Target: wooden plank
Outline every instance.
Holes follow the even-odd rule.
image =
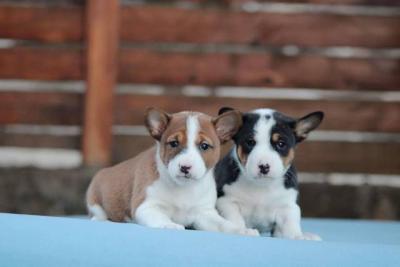
[[[377,6],[400,6],[400,1],[396,0],[284,0],[286,1],[278,0],[255,0],[257,1],[251,0],[215,0],[214,2],[223,2],[233,4],[240,4],[252,2],[261,2],[259,3],[268,2],[274,2],[283,3],[281,2],[290,3],[315,4],[321,4],[342,5],[354,5]],[[198,0],[198,2],[205,2],[209,0]]]
[[[166,95],[158,96],[121,94],[116,96],[115,103],[114,123],[121,125],[143,125],[143,115],[147,107],[152,106],[161,108],[171,112],[177,112],[185,109],[202,111],[211,114],[216,114],[221,106],[231,106],[244,111],[264,107],[273,108],[293,116],[300,116],[316,110],[323,110],[326,114],[326,118],[320,129],[333,130],[345,130],[400,133],[400,107],[399,103],[343,101],[315,101],[293,100],[273,100],[207,97],[188,97],[177,95]],[[81,117],[83,100],[81,94],[67,93],[6,92],[0,92],[0,124],[44,124],[67,125],[79,125],[83,122]]]
[[[82,123],[83,103],[83,94],[63,93],[51,93],[29,92],[0,92],[0,124],[42,124],[79,125]]]
[[[280,46],[286,44],[304,46],[356,46],[376,48],[395,47],[400,46],[400,35],[397,27],[400,23],[400,17],[356,16],[351,16],[327,14],[304,14],[299,13],[281,14],[268,12],[256,13],[236,12],[220,9],[183,9],[174,7],[156,6],[126,6],[122,9],[121,20],[121,37],[123,41],[132,42],[165,42],[210,43],[225,44],[230,43],[241,44]],[[0,36],[4,38],[36,40],[46,42],[74,42],[81,41],[84,34],[83,19],[83,10],[78,7],[37,6],[31,7],[26,7],[3,4],[0,7]]]
[[[307,141],[299,145],[296,151],[295,164],[299,171],[310,172],[334,172],[363,173],[386,174],[400,174],[400,159],[399,155],[400,147],[400,143],[361,143],[339,142],[325,142]],[[0,146],[41,147],[50,147],[76,149],[79,148],[80,136],[60,136],[40,135],[18,134],[8,134],[0,133]],[[113,135],[113,141],[112,154],[114,163],[120,162],[136,155],[154,144],[154,140],[147,136],[123,135]]]
[[[89,0],[87,4],[88,49],[87,58],[87,87],[85,101],[84,132],[82,142],[84,162],[89,165],[106,165],[110,163],[111,159],[111,153],[113,109],[113,93],[115,85],[117,73],[117,57],[119,33],[119,0]]]
[[[82,41],[84,33],[84,16],[82,8],[70,6],[34,6],[28,5],[0,4],[0,36],[3,38],[31,40],[59,43],[71,41]]]
[[[306,171],[311,170],[318,172],[332,172],[373,173],[400,174],[400,143],[355,143],[333,142],[307,142],[299,146],[295,160],[296,165],[300,171]]]
[[[334,172],[365,173],[400,174],[400,159],[399,155],[400,147],[400,143],[353,143],[331,142],[306,142],[298,146],[296,151],[295,164],[299,171],[312,172]],[[118,162],[134,156],[155,143],[150,137],[117,136],[114,140],[115,144],[113,148],[114,162]]]
[[[37,148],[56,148],[75,149],[79,149],[81,145],[81,136],[52,135],[46,134],[39,135],[25,134],[6,133],[0,130],[0,146],[24,147]]]
[[[85,168],[76,169],[48,170],[33,168],[0,168],[0,175],[0,208],[1,212],[45,215],[67,215],[86,214],[87,210],[84,201],[86,191],[91,179],[97,170]],[[302,210],[302,214],[306,217],[347,218],[379,219],[400,220],[400,189],[396,187],[379,186],[369,185],[365,186],[335,185],[323,183],[302,183],[300,187],[300,195],[299,202]]]
[[[263,107],[273,108],[281,111],[289,115],[299,117],[313,111],[320,110],[324,111],[326,116],[320,129],[341,130],[367,131],[400,132],[400,107],[399,103],[340,101],[311,101],[289,100],[270,100],[208,97],[201,97],[193,98],[181,96],[138,96],[120,95],[116,98],[115,123],[129,125],[142,124],[143,119],[142,115],[148,106],[153,106],[161,108],[171,112],[175,112],[187,109],[199,111],[211,114],[216,114],[221,106],[230,106],[245,111]]]
[[[235,12],[223,10],[210,10],[169,8],[154,6],[135,7],[131,6],[122,10],[121,36],[124,41],[137,42],[177,42],[200,43],[219,43],[223,44],[230,43],[279,46],[287,44],[303,46],[356,46],[376,48],[391,47],[400,47],[400,37],[397,25],[400,25],[400,17],[349,16],[328,14],[310,14],[292,13],[288,14],[268,13],[255,13]]]
[[[291,57],[266,53],[231,54],[227,53],[171,53],[140,49],[122,49],[120,60],[120,82],[153,83],[178,85],[187,84],[222,85],[288,87],[319,88],[380,90],[385,89],[394,90],[400,87],[400,60],[378,59],[346,59],[330,58],[313,55],[302,55]]]
[[[146,48],[125,48],[120,50],[119,63],[119,81],[129,83],[153,83],[169,85],[176,85],[195,84],[216,86],[221,85],[317,88],[349,89],[362,90],[397,90],[400,86],[400,59],[382,59],[376,58],[364,59],[346,58],[348,59],[330,58],[315,55],[283,56],[270,53],[255,53],[240,54],[219,52],[214,53],[200,52],[169,52]],[[0,79],[68,80],[83,79],[85,64],[81,50],[74,48],[21,47],[8,49],[0,49]]]
[[[15,47],[17,48],[0,49],[0,78],[5,79],[23,79],[46,80],[78,80],[83,79],[84,75],[85,61],[83,55],[83,50],[71,47],[66,48],[44,47]]]

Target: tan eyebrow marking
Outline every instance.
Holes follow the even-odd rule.
[[[279,133],[275,133],[272,135],[272,139],[274,142],[278,142],[280,138],[280,134]]]

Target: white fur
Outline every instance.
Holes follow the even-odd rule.
[[[284,165],[279,155],[270,145],[271,129],[275,123],[272,115],[274,111],[265,109],[252,111],[261,115],[260,119],[255,126],[255,137],[256,145],[250,153],[245,166],[242,166],[235,153],[236,149],[233,149],[233,156],[239,164],[241,170],[241,174],[235,183],[225,185],[224,188],[225,195],[217,200],[217,208],[220,212],[222,216],[229,220],[238,226],[243,228],[247,227],[257,229],[261,232],[269,232],[274,228],[273,236],[292,239],[320,240],[319,236],[312,234],[303,234],[300,225],[301,214],[300,209],[296,202],[298,192],[294,189],[288,189],[284,187],[284,176],[287,170]],[[259,172],[258,164],[269,164],[270,170],[268,174],[263,176]],[[269,119],[265,119],[265,115],[271,115]]]
[[[91,220],[100,221],[105,221],[107,220],[107,216],[105,211],[104,210],[100,205],[96,204],[92,205],[88,205],[88,208],[89,212],[92,216]]]
[[[275,121],[272,115],[275,110],[265,109],[260,109],[252,112],[259,114],[260,118],[257,122],[254,127],[255,134],[253,139],[256,141],[256,145],[249,155],[246,162],[245,167],[240,164],[241,168],[243,174],[244,173],[246,178],[255,179],[261,178],[262,180],[269,179],[279,178],[283,176],[287,170],[284,165],[279,155],[272,147],[270,143],[271,134],[271,129],[274,125]],[[266,164],[270,165],[270,169],[267,175],[264,175],[260,173],[259,165],[264,165]],[[265,115],[269,115],[270,119],[266,119]]]
[[[179,154],[173,159],[169,162],[167,168],[169,176],[173,178],[179,184],[191,182],[202,178],[206,174],[207,170],[206,166],[200,153],[197,147],[195,142],[199,131],[199,124],[198,120],[196,116],[189,116],[186,123],[187,131],[187,148]],[[191,166],[188,176],[189,176],[189,180],[180,170],[180,166]],[[157,164],[162,168],[162,164]],[[158,163],[162,163],[159,160]]]
[[[213,174],[213,169],[207,170],[205,164],[195,143],[199,129],[198,119],[193,116],[189,116],[187,120],[188,143],[186,152],[184,151],[165,166],[162,161],[157,150],[156,157],[156,162],[160,177],[157,181],[147,188],[145,201],[138,207],[134,216],[137,223],[151,227],[178,229],[184,229],[184,227],[193,225],[195,229],[204,230],[253,235],[258,235],[257,231],[236,226],[219,215],[215,207],[217,194],[215,182]],[[192,166],[191,173],[191,179],[183,177],[179,177],[180,173],[178,168],[179,164],[188,164]]]

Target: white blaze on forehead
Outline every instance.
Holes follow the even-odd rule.
[[[270,146],[270,142],[271,130],[275,122],[273,118],[267,119],[263,116],[264,117],[260,117],[260,118],[257,122],[254,129],[255,134],[254,138],[257,143],[257,144]]]
[[[260,117],[254,127],[255,136],[254,137],[258,144],[267,144],[269,148],[270,146],[270,141],[269,143],[271,133],[271,129],[275,123],[275,121],[273,117],[274,110],[270,109],[258,109],[251,112],[257,114],[260,116]]]
[[[196,115],[189,115],[186,121],[187,140],[187,145],[188,149],[193,148],[194,148],[199,130],[199,123],[198,119]]]
[[[257,109],[250,112],[251,113],[255,113],[261,116],[270,115],[272,119],[273,113],[276,111],[272,109]]]
[[[248,177],[257,177],[259,174],[259,165],[262,164],[264,165],[267,164],[270,166],[270,170],[267,176],[274,177],[281,177],[284,173],[283,164],[280,155],[273,148],[270,142],[271,138],[271,131],[274,126],[276,122],[273,116],[274,110],[268,109],[260,109],[250,112],[260,116],[258,120],[254,126],[254,139],[256,142],[256,144],[250,153],[245,167]]]

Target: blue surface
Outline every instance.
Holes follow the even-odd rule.
[[[107,222],[97,222],[81,219],[5,214],[0,214],[0,266],[131,266],[293,266],[400,266],[400,223],[386,222],[353,221],[331,220],[304,220],[303,225],[306,231],[317,233],[323,237],[324,242],[287,240],[265,237],[249,237],[197,231],[182,231],[153,229],[131,224],[122,224]]]

